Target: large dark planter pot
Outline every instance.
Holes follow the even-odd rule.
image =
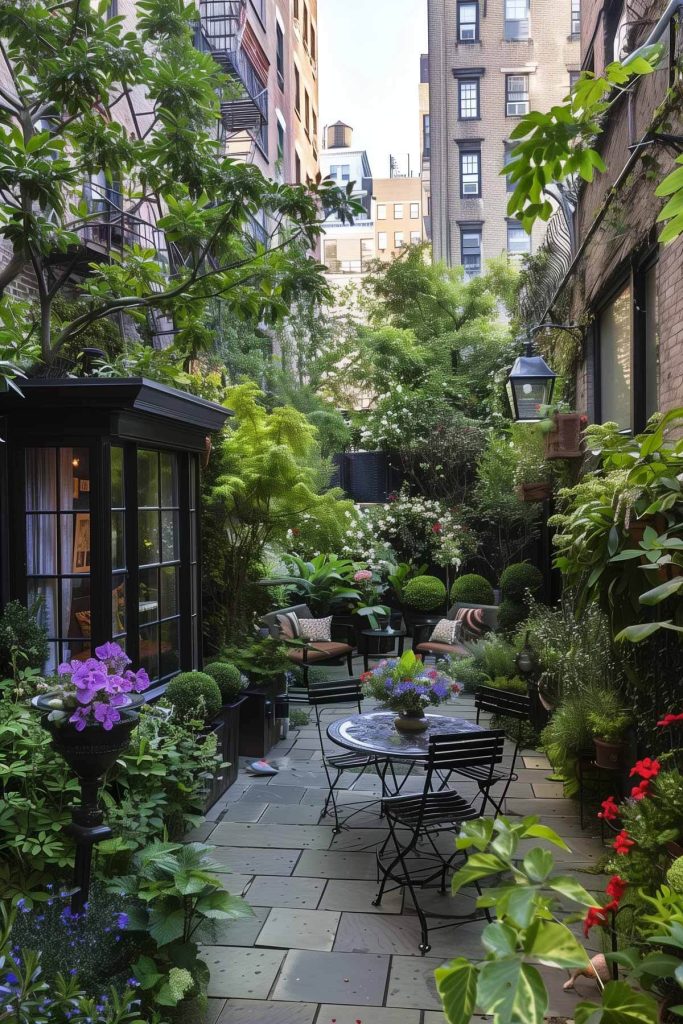
[[[624,754],[626,747],[626,742],[622,741],[615,743],[607,742],[594,736],[595,752],[595,762],[598,767],[610,770],[617,770],[622,766],[624,759]]]
[[[217,766],[213,776],[208,782],[204,798],[204,813],[206,813],[235,782],[239,773],[239,737],[241,708],[246,701],[246,697],[241,697],[230,705],[224,705],[219,713],[206,727],[204,734],[215,733],[217,742],[217,751],[223,766]]]
[[[282,726],[282,719],[288,717],[288,708],[286,692],[275,693],[270,689],[249,687],[244,693],[245,700],[241,706],[239,736],[239,756],[257,758],[265,757],[279,739]]]
[[[113,766],[120,755],[128,746],[131,734],[137,723],[137,715],[129,711],[128,716],[107,731],[100,726],[89,726],[79,732],[68,721],[60,724],[43,719],[42,725],[51,735],[53,747],[62,757],[80,780],[86,782],[101,778]]]

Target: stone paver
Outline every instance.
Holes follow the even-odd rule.
[[[383,955],[324,952],[291,951],[286,956],[281,973],[273,994],[274,999],[321,1003],[325,1000],[347,1005],[362,1006],[382,1006],[390,962],[390,958]]]
[[[310,910],[297,910],[276,908],[271,910],[257,941],[257,946],[303,950],[332,951],[341,914],[337,912]]]
[[[480,957],[482,923],[477,921],[430,931],[431,950],[427,958],[419,955],[420,928],[411,899],[396,889],[385,894],[381,907],[371,906],[377,892],[375,851],[386,835],[377,798],[380,788],[376,777],[347,775],[350,788],[337,792],[342,815],[358,810],[340,835],[333,835],[330,817],[319,818],[328,791],[316,729],[310,726],[295,730],[272,751],[268,759],[281,769],[274,779],[250,777],[245,771],[191,838],[209,843],[228,892],[245,893],[255,917],[221,926],[202,952],[211,972],[208,1024],[402,1024],[445,1024],[434,982],[434,968],[455,956]],[[511,786],[505,812],[510,816],[534,814],[557,830],[573,851],[552,850],[559,867],[569,869],[588,890],[602,893],[606,878],[594,871],[602,852],[597,821],[580,830],[576,802],[565,798],[545,756],[528,750],[518,764],[520,780]],[[432,889],[419,894],[432,926],[448,915],[472,912],[475,890],[470,888],[454,898]],[[562,992],[565,972],[543,968],[553,1014],[571,1017],[577,1001],[592,994],[582,989],[578,995]],[[474,718],[472,699],[464,696],[452,712],[463,718]],[[425,776],[417,772],[407,780],[404,792],[419,792]],[[476,795],[476,785],[463,781],[458,788],[467,799]],[[453,835],[442,836],[438,847],[452,851]],[[324,728],[341,713],[332,708],[324,714]],[[511,746],[507,743],[504,764],[510,764]]]

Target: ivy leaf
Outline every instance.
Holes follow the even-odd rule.
[[[574,1009],[575,1024],[657,1024],[659,1017],[658,1004],[651,996],[643,992],[636,992],[627,983],[610,981],[606,984],[602,996],[602,1005],[590,1002],[580,1002]]]
[[[437,989],[442,1002],[448,1024],[468,1024],[476,1007],[476,1000],[478,976],[478,971],[476,966],[463,958],[458,958],[447,965],[439,968],[435,972]]]

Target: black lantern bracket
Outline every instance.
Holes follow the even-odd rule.
[[[584,337],[584,328],[577,324],[557,324],[544,322],[528,329],[526,336],[522,339],[524,346],[524,354],[518,357],[510,373],[508,380],[509,397],[514,419],[519,422],[537,422],[543,418],[543,408],[551,405],[557,375],[548,365],[543,357],[534,353],[534,340],[536,335],[546,329],[558,329],[575,333],[580,332],[582,341]]]

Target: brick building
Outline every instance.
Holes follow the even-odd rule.
[[[611,109],[598,144],[608,172],[579,187],[570,246],[563,252],[548,250],[565,268],[544,302],[535,305],[535,317],[587,324],[586,336],[578,357],[576,406],[596,422],[616,421],[623,429],[641,430],[652,413],[683,404],[683,238],[663,247],[657,240],[662,228],[655,222],[664,201],[653,196],[657,184],[670,172],[683,145],[683,119],[679,67],[683,50],[683,37],[666,0],[631,0],[627,3],[604,0],[582,0],[582,66],[599,74],[610,60],[621,59],[652,38],[659,20],[667,13],[660,38],[664,53],[659,69],[640,80],[631,93],[622,96]],[[543,292],[542,275],[536,289]]]
[[[516,257],[535,250],[544,235],[544,225],[538,225],[530,238],[518,223],[507,218],[508,186],[500,172],[507,161],[510,135],[522,115],[533,109],[545,109],[567,96],[573,75],[579,71],[580,0],[428,0],[429,36],[428,73],[431,182],[431,226],[435,260],[444,260],[451,266],[463,264],[467,278],[480,274],[485,259],[507,253]]]
[[[373,205],[374,209],[376,253],[378,258],[384,262],[390,262],[397,257],[406,246],[422,244],[425,240],[423,205],[424,200],[421,177],[392,177],[373,180]]]

